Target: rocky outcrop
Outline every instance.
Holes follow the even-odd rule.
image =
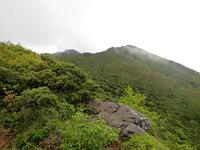
[[[124,137],[126,137],[134,133],[144,133],[149,132],[149,131],[151,124],[151,120],[146,117],[142,114],[138,112],[130,107],[126,105],[121,104],[112,102],[103,102],[95,100],[94,100],[89,103],[89,104],[92,109],[92,114],[94,115],[98,115],[100,119],[101,119],[105,120],[108,125],[114,127],[121,128],[122,130],[121,136]]]

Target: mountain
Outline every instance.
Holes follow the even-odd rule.
[[[136,47],[132,46],[124,46],[126,47],[117,48],[113,49],[116,53],[120,53],[125,54],[132,57],[132,60],[137,60],[143,63],[149,67],[156,72],[158,72],[163,74],[168,77],[175,79],[184,83],[187,83],[191,85],[196,88],[200,87],[200,75],[199,73],[180,64],[169,60],[164,59],[158,56],[154,55]],[[112,51],[112,48],[110,50]]]
[[[60,61],[72,63],[86,71],[101,87],[103,89],[101,94],[98,98],[107,101],[119,101],[119,98],[124,94],[124,90],[127,86],[131,86],[134,92],[143,94],[147,97],[145,106],[146,105],[149,110],[158,112],[166,122],[167,131],[161,133],[167,135],[168,130],[186,143],[197,146],[200,142],[199,136],[200,132],[200,120],[199,116],[200,112],[200,75],[199,73],[180,64],[160,57],[143,50],[134,46],[128,45],[127,46],[117,47],[113,47],[103,52],[90,55],[83,55],[66,57],[65,55],[59,54],[50,54],[50,56],[55,58]],[[170,136],[166,136],[165,138],[170,138]]]
[[[55,54],[53,55],[60,54],[70,56],[76,55],[80,55],[82,54],[77,51],[73,49],[68,49],[62,52],[53,53]]]

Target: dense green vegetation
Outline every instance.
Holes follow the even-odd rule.
[[[0,124],[9,129],[9,130],[15,137],[9,147],[13,149],[26,149],[30,148],[37,149],[54,149],[57,147],[61,147],[73,149],[100,149],[118,140],[119,130],[107,126],[105,122],[97,120],[95,121],[87,121],[91,120],[89,116],[83,112],[87,110],[87,104],[89,101],[94,99],[99,87],[95,82],[91,80],[87,74],[77,67],[71,64],[57,62],[46,55],[39,55],[21,46],[10,43],[0,42],[0,49],[1,62],[0,67],[0,109],[1,113],[0,118]],[[95,130],[96,134],[92,134]],[[77,133],[80,135],[76,137]]]
[[[125,141],[122,141],[121,149],[151,149],[162,150],[175,149],[182,150],[199,149],[199,136],[200,131],[199,127],[200,123],[199,117],[200,111],[199,91],[200,85],[200,75],[196,72],[182,66],[176,63],[171,62],[145,52],[134,51],[134,53],[130,51],[131,46],[119,48],[112,48],[104,52],[93,55],[88,53],[82,55],[70,56],[74,54],[81,54],[74,52],[69,54],[68,52],[50,55],[58,60],[51,59],[49,55],[43,54],[39,55],[23,47],[19,44],[15,45],[9,42],[0,42],[0,124],[7,128],[9,132],[15,136],[8,148],[13,149],[57,149],[61,148],[66,149],[109,149],[109,145],[114,142],[119,140],[120,130],[106,125],[105,121],[90,118],[88,114],[90,110],[87,103],[95,98],[104,101],[111,101],[123,103],[139,111],[152,120],[152,126],[149,134],[135,134]]]
[[[169,61],[144,51],[131,46],[124,46],[126,47],[115,48],[111,48],[104,52],[91,55],[70,56],[60,53],[49,55],[60,61],[72,63],[81,68],[85,71],[99,84],[103,91],[97,95],[100,100],[109,101],[119,101],[121,96],[125,94],[124,89],[130,85],[134,93],[140,93],[144,94],[146,98],[143,106],[144,106],[150,111],[160,115],[160,119],[164,120],[165,123],[159,123],[164,125],[163,130],[158,132],[157,136],[168,141],[168,145],[173,141],[174,145],[179,144],[193,146],[193,149],[199,148],[200,139],[198,135],[200,134],[200,122],[199,118],[200,110],[200,94],[199,90],[200,86],[200,74],[177,63]],[[173,145],[169,146],[174,149]]]
[[[81,149],[81,150],[85,148],[89,149],[100,150],[104,147],[110,144],[114,141],[118,141],[118,134],[120,133],[120,129],[117,129],[107,126],[104,120],[99,120],[88,122],[87,120],[89,119],[88,115],[82,113],[78,113],[72,117],[71,122],[70,124],[65,126],[64,129],[61,134],[63,144],[60,146],[67,149]]]
[[[129,149],[139,149],[147,150],[145,149],[165,150],[170,149],[183,150],[183,149],[187,150],[191,150],[192,148],[187,141],[182,140],[176,135],[169,131],[171,130],[166,130],[167,124],[167,119],[162,120],[161,115],[160,115],[156,112],[151,112],[147,106],[145,106],[145,102],[146,97],[144,95],[136,93],[134,94],[131,88],[129,86],[125,91],[125,95],[121,98],[119,102],[129,106],[145,115],[146,116],[151,119],[151,128],[149,132],[152,135],[146,134],[136,134],[132,135],[130,139],[124,143],[122,144],[122,148]],[[182,132],[182,130],[179,131]]]
[[[169,150],[169,148],[165,147],[162,143],[157,140],[152,136],[148,134],[135,134],[132,136],[131,137],[129,141],[123,143],[122,145],[122,149],[137,150],[156,149],[154,150]]]

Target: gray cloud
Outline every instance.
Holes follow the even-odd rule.
[[[81,22],[86,12],[87,3],[84,3],[77,0],[56,0],[52,1],[44,0],[1,0],[0,5],[1,5],[0,14],[0,40],[10,40],[13,42],[19,42],[26,45],[42,47],[43,48],[50,46],[55,47],[59,50],[63,50],[66,46],[71,47],[75,46],[76,48],[80,48],[84,47],[86,36],[84,32],[82,32],[81,26]]]

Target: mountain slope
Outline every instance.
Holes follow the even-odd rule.
[[[111,48],[106,51],[88,56],[84,55],[67,57],[63,55],[56,55],[52,54],[51,56],[61,61],[70,62],[74,63],[88,73],[92,78],[98,82],[103,90],[104,98],[115,101],[119,100],[119,97],[123,95],[125,89],[129,84],[135,92],[144,93],[147,98],[146,104],[150,110],[154,110],[163,115],[163,118],[167,119],[168,124],[167,128],[181,139],[194,145],[198,145],[200,143],[198,135],[200,132],[199,126],[200,122],[199,116],[200,112],[200,94],[199,90],[200,84],[200,74],[179,64],[162,58],[132,46],[123,46],[125,47]]]
[[[131,59],[134,60],[138,60],[148,66],[152,69],[157,72],[159,72],[167,76],[168,77],[175,79],[184,83],[187,83],[191,85],[196,88],[199,88],[200,86],[200,74],[197,72],[182,65],[175,62],[164,59],[158,56],[154,55],[136,47],[128,45],[129,46],[119,47],[121,48],[108,49],[117,53],[121,53],[127,56]]]

